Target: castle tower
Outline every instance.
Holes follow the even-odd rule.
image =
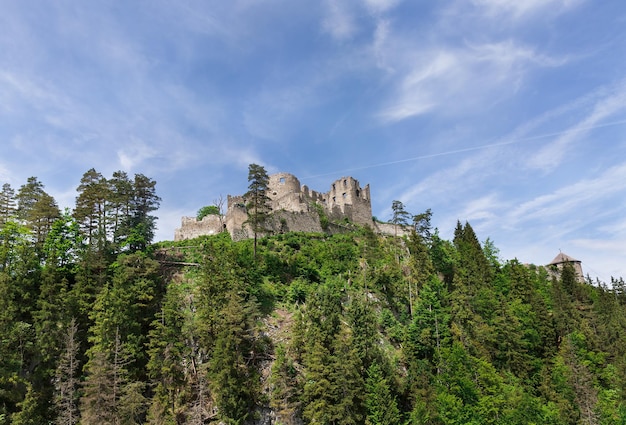
[[[581,261],[574,258],[565,254],[560,252],[547,266],[555,269],[559,274],[562,270],[565,264],[571,264],[573,267],[577,277],[578,281],[584,282],[584,278]]]
[[[357,180],[351,177],[343,177],[333,182],[327,197],[327,207],[330,214],[335,217],[346,217],[355,223],[366,225],[372,225],[372,216],[369,184],[362,189]]]
[[[278,173],[269,176],[268,190],[267,195],[272,200],[272,210],[275,211],[283,210],[295,212],[307,212],[307,206],[303,201],[302,191],[299,180],[294,175],[287,173]]]

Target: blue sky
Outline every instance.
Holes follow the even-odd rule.
[[[458,220],[469,221],[482,241],[491,237],[503,258],[544,265],[561,250],[582,261],[585,272],[606,281],[612,276],[626,276],[626,4],[621,0],[499,0],[425,1],[373,0],[94,1],[27,2],[4,0],[0,17],[0,181],[18,189],[29,176],[37,176],[62,207],[72,207],[82,173],[93,167],[107,177],[117,170],[144,174],[156,180],[161,201],[157,239],[171,239],[182,215],[190,215],[222,196],[246,191],[248,163],[261,163],[269,172],[288,171],[314,190],[327,191],[332,181],[348,174],[371,186],[374,216],[389,220],[392,200],[401,200],[411,213],[433,210],[433,224],[449,239]]]

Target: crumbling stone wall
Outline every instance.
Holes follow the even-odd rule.
[[[365,188],[361,188],[358,181],[351,177],[343,177],[331,184],[331,189],[327,195],[327,208],[329,216],[334,219],[348,218],[352,222],[363,225],[372,225],[372,216],[369,184]]]
[[[209,214],[199,221],[196,217],[182,217],[181,227],[175,230],[174,241],[180,240],[191,239],[199,236],[219,233],[225,230],[225,226],[224,217],[212,214]]]
[[[310,190],[308,186],[302,186],[297,177],[288,173],[279,173],[269,176],[267,197],[271,200],[272,216],[268,225],[274,233],[289,231],[319,232],[324,231],[321,226],[317,203],[331,220],[339,221],[346,219],[356,224],[372,226],[376,230],[377,224],[372,221],[370,189],[368,184],[362,189],[357,179],[350,177],[343,177],[332,183],[329,191],[325,193]],[[183,217],[181,227],[175,231],[175,240],[189,239],[197,236],[217,233],[225,228],[235,240],[251,237],[252,233],[246,223],[248,218],[243,197],[227,195],[227,211],[222,223],[218,225],[211,219],[206,218],[199,222],[191,217]]]

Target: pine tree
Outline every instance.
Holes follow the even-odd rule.
[[[129,229],[132,207],[133,193],[133,183],[128,176],[126,172],[120,171],[115,171],[108,183],[111,189],[110,226],[111,226],[112,242],[115,250],[119,250],[121,245],[126,237]]]
[[[400,423],[401,415],[395,398],[392,393],[389,383],[385,377],[380,367],[377,363],[373,363],[367,370],[367,376],[365,386],[366,393],[365,398],[365,404],[367,409],[366,424],[371,425],[395,425]]]
[[[54,224],[54,222],[60,218],[61,214],[56,202],[51,196],[44,192],[34,205],[28,216],[29,227],[32,229],[35,240],[36,249],[40,254],[43,250],[45,241]]]
[[[88,245],[92,251],[103,253],[107,244],[107,238],[109,226],[109,211],[111,195],[111,191],[108,181],[98,172],[92,168],[84,173],[77,190],[79,194],[76,199],[76,205],[73,214],[80,226],[87,240]]]
[[[283,345],[278,345],[275,350],[276,359],[273,364],[270,376],[270,386],[271,390],[270,399],[270,405],[276,413],[277,418],[280,423],[293,423],[300,408],[300,400],[299,400],[301,384],[294,360],[289,356],[288,351]]]
[[[353,424],[362,422],[363,417],[363,407],[364,383],[361,373],[363,366],[350,331],[342,324],[341,317],[342,310],[340,293],[328,284],[320,287],[318,292],[313,296],[307,305],[306,314],[307,327],[303,361],[305,369],[303,378],[304,384],[302,396],[302,417],[311,423]]]
[[[45,262],[47,266],[58,268],[65,271],[73,271],[74,266],[78,263],[79,259],[83,252],[83,239],[78,224],[67,208],[66,211],[53,223],[44,243],[43,247]]]
[[[33,233],[36,249],[40,253],[43,248],[43,244],[47,235],[50,230],[53,223],[60,215],[60,211],[53,197],[52,197],[44,191],[44,185],[35,177],[30,177],[25,185],[21,186],[16,197],[18,203],[17,210],[17,216]]]
[[[92,349],[90,359],[85,368],[87,376],[82,386],[83,392],[80,402],[81,423],[99,423],[108,425],[129,424],[139,424],[143,422],[147,401],[143,395],[144,383],[139,381],[132,380],[128,369],[134,360],[123,344],[118,329],[116,331],[113,345],[110,350]]]
[[[381,355],[377,347],[377,340],[376,317],[374,311],[364,299],[364,294],[357,293],[353,297],[351,302],[347,308],[346,314],[352,333],[352,344],[365,370]]]
[[[392,218],[391,223],[394,224],[394,235],[397,237],[398,226],[403,229],[408,226],[408,223],[410,215],[405,209],[404,205],[401,201],[395,200],[392,203]]]
[[[208,366],[208,375],[212,393],[219,409],[219,416],[225,421],[235,424],[242,424],[249,415],[249,410],[254,403],[256,386],[254,382],[252,369],[248,367],[251,359],[245,358],[254,350],[250,340],[251,330],[247,322],[255,316],[248,315],[243,301],[238,294],[230,292],[227,297],[227,302],[221,312],[222,322]]]
[[[44,193],[44,185],[34,176],[28,178],[26,184],[22,185],[18,191],[16,198],[17,200],[17,212],[18,218],[24,221],[29,221],[29,215],[36,203]]]
[[[267,232],[266,224],[271,208],[269,204],[269,198],[267,194],[269,182],[269,178],[264,167],[256,164],[250,164],[248,178],[249,183],[248,190],[244,195],[248,216],[247,222],[250,226],[254,235],[254,256],[256,259],[257,247],[257,242],[258,234]]]
[[[175,422],[176,413],[182,411],[186,402],[184,397],[185,389],[189,387],[194,379],[199,382],[197,370],[193,372],[194,367],[188,364],[195,364],[196,359],[192,352],[197,346],[193,333],[193,324],[186,315],[193,315],[193,309],[185,306],[185,298],[192,302],[189,295],[181,285],[168,285],[160,310],[156,315],[149,332],[148,353],[149,359],[147,364],[148,374],[154,387],[154,394],[149,414],[150,423],[157,424],[167,424]],[[194,388],[194,392],[198,394],[198,388]]]
[[[79,378],[77,374],[79,367],[79,362],[78,358],[79,350],[79,345],[77,336],[78,328],[75,319],[72,319],[64,336],[64,349],[61,354],[57,366],[55,376],[55,393],[54,402],[57,412],[57,417],[55,423],[58,425],[73,425],[77,424],[79,420],[78,404],[78,388]]]
[[[157,210],[161,199],[156,194],[155,186],[156,182],[141,174],[136,174],[132,186],[132,196],[130,202],[130,213],[123,222],[120,230],[122,243],[131,252],[143,251],[153,241],[156,224],[156,217],[150,213]]]
[[[0,192],[0,228],[9,220],[15,216],[16,212],[16,203],[15,192],[11,185],[7,183],[2,185],[2,189]]]

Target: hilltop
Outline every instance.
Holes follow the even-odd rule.
[[[259,232],[256,238],[233,238],[229,232],[151,244],[154,217],[149,214],[159,205],[152,180],[138,174],[133,181],[120,173],[107,180],[91,169],[83,177],[74,215],[49,208],[52,202],[35,179],[19,189],[19,206],[0,223],[0,424],[80,423],[185,424],[617,424],[626,422],[626,283],[616,278],[609,285],[583,277],[578,260],[561,253],[547,266],[528,265],[500,258],[497,247],[488,239],[482,244],[469,223],[457,223],[452,240],[446,240],[430,225],[431,210],[413,216],[394,203],[393,233],[379,233],[371,226],[340,219],[341,231],[305,231]],[[260,211],[248,199],[246,216]],[[270,202],[295,198],[294,192],[278,197]]]

